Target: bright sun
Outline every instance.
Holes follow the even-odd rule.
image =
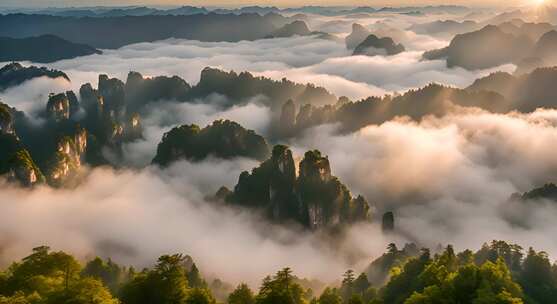
[[[534,4],[538,6],[542,5],[547,1],[545,0],[532,0]]]

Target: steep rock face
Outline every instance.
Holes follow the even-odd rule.
[[[308,225],[313,229],[324,226],[329,224],[336,225],[340,223],[340,205],[344,203],[346,199],[345,194],[341,188],[336,185],[328,184],[331,180],[331,171],[329,162],[327,158],[321,157],[320,151],[307,151],[304,157],[300,164],[298,181],[299,189],[298,198],[307,206],[308,218]]]
[[[77,96],[74,92],[70,90],[71,91],[66,91],[66,95],[68,99],[69,102],[70,118],[74,116],[79,111],[80,107],[79,102]]]
[[[80,88],[81,104],[85,113],[84,117],[80,122],[88,131],[90,139],[90,143],[87,155],[87,161],[94,164],[102,164],[107,162],[102,152],[103,147],[108,147],[115,156],[121,156],[123,152],[122,147],[122,143],[133,141],[142,137],[143,129],[141,123],[141,117],[138,112],[132,111],[143,101],[146,96],[137,93],[139,92],[147,92],[141,89],[144,85],[143,78],[140,74],[132,73],[129,80],[129,86],[115,78],[110,78],[105,75],[99,75],[99,81],[98,88],[94,89],[90,84],[85,84]],[[127,88],[130,89],[131,95],[128,96]],[[137,97],[137,103],[130,99]]]
[[[395,228],[395,222],[394,213],[392,212],[385,212],[382,218],[382,230],[385,232],[389,232],[394,230]]]
[[[353,55],[365,55],[369,56],[382,55],[395,55],[405,51],[405,47],[401,44],[397,44],[389,37],[380,38],[372,34],[370,34],[366,39],[355,48]]]
[[[65,93],[59,94],[51,94],[48,101],[47,106],[47,113],[49,117],[53,119],[58,121],[65,120],[70,118],[70,103],[69,99]]]
[[[296,122],[296,107],[293,101],[290,98],[282,107],[279,122],[279,128],[280,136],[287,137],[291,135],[295,130],[294,130]]]
[[[174,161],[181,159],[186,159],[196,161],[202,160],[210,156],[222,158],[246,157],[261,160],[266,158],[269,153],[269,149],[265,139],[251,130],[247,130],[237,123],[227,120],[217,120],[207,127],[202,129],[196,125],[184,125],[173,129],[164,135],[162,140],[157,149],[157,154],[153,160],[153,163],[163,166],[167,166]]]
[[[88,83],[81,86],[79,94],[80,94],[82,105],[86,112],[88,116],[100,117],[102,115],[104,108],[104,98],[100,95],[98,91],[91,86],[92,85]]]
[[[144,78],[140,73],[134,72],[130,72],[128,75],[125,86],[126,102],[127,110],[131,112],[138,112],[150,102],[154,102],[162,100],[174,100],[179,101],[186,100],[191,86],[185,81],[179,77],[175,76],[172,77],[160,76],[152,78]]]
[[[228,203],[260,209],[271,219],[281,223],[293,221],[313,230],[337,227],[350,222],[364,221],[369,219],[369,206],[365,199],[360,196],[353,198],[347,188],[337,178],[332,175],[329,162],[326,157],[322,157],[319,151],[307,151],[299,166],[299,174],[296,178],[295,167],[292,152],[285,146],[278,145],[273,148],[272,156],[258,167],[254,168],[251,173],[245,171],[240,175],[238,183],[230,194],[225,199]]]
[[[123,82],[116,78],[110,78],[106,75],[99,75],[98,87],[98,91],[101,96],[103,96],[105,109],[110,116],[110,117],[119,118],[125,114],[125,86]]]
[[[346,47],[351,50],[355,49],[356,47],[366,40],[366,39],[371,33],[370,31],[360,24],[354,23],[352,26],[352,30],[350,34],[345,38]]]
[[[50,184],[57,186],[61,186],[70,178],[76,175],[78,170],[81,169],[82,159],[87,147],[87,131],[79,127],[72,136],[64,136],[58,140],[56,151],[53,158],[50,162],[47,174],[47,178]]]
[[[300,109],[300,110],[296,117],[296,122],[297,126],[303,129],[309,126],[309,122],[313,113],[313,107],[309,104],[304,104]]]
[[[319,151],[315,150],[306,152],[303,160],[301,161],[297,187],[298,187],[298,197],[308,214],[308,224],[311,229],[318,229],[322,227],[327,227],[336,226],[342,223],[354,222],[367,219],[369,215],[369,206],[363,197],[359,196],[354,199],[345,185],[340,182],[336,177],[332,176],[328,158],[322,156]]]
[[[14,126],[14,119],[12,113],[12,109],[8,106],[5,104],[0,102],[0,134],[13,134],[15,133]]]
[[[271,219],[278,221],[294,221],[302,223],[306,220],[306,214],[297,199],[295,193],[296,177],[296,171],[292,153],[286,146],[278,145],[273,148],[271,157],[265,161],[258,167],[254,168],[251,173],[243,171],[233,192],[228,195],[225,199],[228,203],[248,207],[260,209]]]
[[[10,63],[1,68],[0,69],[0,92],[5,90],[10,87],[17,86],[26,81],[35,78],[44,76],[50,78],[62,78],[69,81],[69,77],[64,73],[60,71],[48,69],[44,67],[34,67],[36,66],[24,67],[18,63]]]
[[[135,140],[143,137],[143,129],[141,121],[141,116],[137,113],[133,113],[130,117],[125,127],[126,141],[133,141]]]
[[[269,201],[271,214],[273,218],[284,218],[301,219],[304,214],[300,214],[299,205],[296,201],[295,197],[296,175],[296,169],[291,150],[284,146],[274,146],[271,159],[271,170],[269,182]]]
[[[27,150],[23,146],[17,137],[13,134],[0,134],[0,175],[7,176],[8,180],[18,182],[25,186],[30,186],[44,182],[45,180],[44,176],[41,171],[35,163]]]

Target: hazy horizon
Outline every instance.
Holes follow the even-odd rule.
[[[236,7],[256,5],[261,6],[293,7],[310,6],[370,6],[374,7],[395,6],[416,6],[439,5],[459,5],[473,7],[511,7],[528,5],[536,1],[534,0],[510,0],[505,2],[494,0],[488,0],[482,1],[474,0],[470,1],[460,0],[451,1],[423,0],[412,1],[408,0],[382,0],[374,1],[352,0],[336,0],[330,1],[316,0],[306,1],[284,0],[261,1],[259,0],[244,0],[231,2],[223,0],[212,0],[208,1],[196,0],[185,1],[179,0],[142,0],[138,1],[134,0],[60,0],[34,0],[22,2],[18,0],[5,0],[0,6],[7,7],[73,7],[96,6],[181,6],[185,5],[213,7]]]

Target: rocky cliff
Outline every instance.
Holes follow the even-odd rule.
[[[313,230],[337,227],[347,223],[369,220],[370,216],[370,209],[366,200],[361,196],[353,197],[348,189],[331,172],[329,160],[318,151],[307,151],[299,165],[299,173],[296,177],[294,160],[290,149],[286,146],[278,145],[273,148],[272,156],[250,172],[243,172],[240,176],[237,184],[232,192],[221,190],[219,194],[228,203],[262,210],[271,220],[282,223],[294,222]]]

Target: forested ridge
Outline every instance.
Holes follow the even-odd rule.
[[[162,255],[153,266],[140,270],[118,264],[110,259],[95,258],[83,264],[73,256],[62,251],[53,251],[46,246],[34,248],[31,254],[19,261],[14,262],[0,273],[0,304],[48,303],[96,303],[100,304],[119,303],[133,304],[148,303],[187,303],[272,304],[276,303],[309,304],[361,304],[469,303],[474,304],[490,303],[511,304],[529,303],[534,304],[553,303],[557,295],[557,265],[551,263],[546,253],[532,249],[524,250],[521,246],[499,241],[484,244],[479,251],[465,250],[457,253],[451,245],[433,251],[425,248],[418,250],[415,244],[408,244],[400,251],[394,243],[389,245],[386,253],[372,262],[368,268],[360,274],[349,268],[336,283],[324,284],[317,291],[311,288],[308,280],[296,276],[296,270],[286,267],[263,278],[258,288],[254,289],[243,282],[236,287],[217,278],[206,279],[191,257],[183,254]],[[386,277],[384,284],[377,280],[378,274]]]

